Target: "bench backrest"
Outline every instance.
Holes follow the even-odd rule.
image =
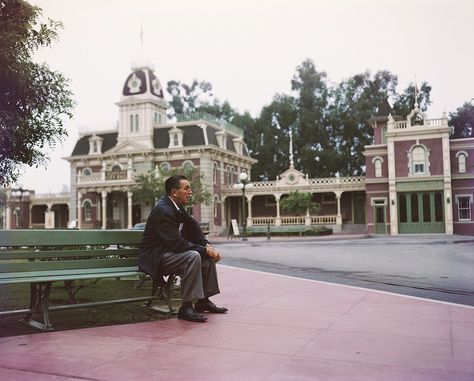
[[[10,273],[44,271],[55,271],[96,268],[132,268],[137,266],[139,246],[143,232],[139,230],[0,230],[0,273]]]

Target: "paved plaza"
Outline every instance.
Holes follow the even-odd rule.
[[[214,298],[217,304],[230,307],[227,315],[210,315],[208,323],[192,323],[176,319],[2,338],[0,342],[0,378],[4,380],[127,380],[263,380],[268,381],[293,380],[387,380],[466,381],[474,379],[474,308],[465,306],[316,281],[264,273],[219,265],[222,294]]]

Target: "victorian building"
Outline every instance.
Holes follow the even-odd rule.
[[[250,173],[254,161],[247,150],[242,129],[205,113],[178,116],[175,121],[168,121],[166,111],[168,106],[163,96],[163,90],[151,64],[135,64],[124,84],[118,105],[119,124],[104,130],[80,135],[73,151],[67,159],[71,167],[71,194],[37,195],[32,191],[20,193],[7,190],[8,199],[4,222],[5,228],[64,228],[71,220],[80,229],[130,228],[136,223],[146,220],[152,205],[134,200],[131,190],[137,174],[155,171],[156,175],[175,167],[194,168],[201,177],[206,188],[212,195],[209,205],[201,204],[192,206],[192,213],[197,220],[209,224],[212,233],[226,232],[233,218],[251,229],[273,226],[282,229],[291,226],[307,227],[324,225],[336,231],[365,232],[372,234],[438,233],[474,235],[473,201],[474,193],[474,138],[452,139],[446,115],[438,119],[428,119],[416,106],[410,114],[403,118],[394,115],[387,101],[382,104],[373,119],[374,143],[365,147],[366,175],[357,177],[310,178],[294,167],[290,139],[289,168],[274,180],[254,183],[243,192],[234,187],[241,172]],[[280,210],[280,201],[294,190],[311,193],[313,201],[320,205],[319,213],[300,215]]]

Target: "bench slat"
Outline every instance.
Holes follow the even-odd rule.
[[[27,283],[50,282],[54,281],[79,280],[100,278],[123,277],[138,276],[144,274],[138,271],[137,267],[130,267],[126,268],[110,268],[103,272],[104,269],[96,269],[97,271],[91,268],[88,272],[80,271],[72,271],[54,272],[48,271],[29,273],[10,273],[8,277],[4,277],[0,278],[0,284]]]
[[[76,245],[111,245],[115,244],[126,245],[131,245],[140,243],[143,232],[138,230],[37,230],[31,229],[27,230],[15,229],[13,230],[0,230],[0,246],[40,246],[63,245],[67,246]]]
[[[0,273],[20,272],[21,271],[29,272],[47,270],[66,270],[98,268],[121,267],[136,266],[138,259],[136,258],[108,258],[106,259],[96,259],[74,260],[52,261],[42,261],[38,262],[34,261],[28,261],[4,263],[0,263]]]
[[[137,248],[120,248],[118,249],[93,249],[71,250],[58,250],[38,251],[28,250],[0,249],[0,261],[4,260],[21,259],[29,259],[33,258],[44,259],[58,258],[85,257],[102,257],[114,255],[123,256],[138,256]]]

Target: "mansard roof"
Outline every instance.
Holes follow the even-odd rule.
[[[198,124],[191,124],[185,125],[178,125],[177,128],[183,131],[183,147],[205,146],[205,139],[203,130]],[[169,146],[169,132],[173,127],[163,127],[155,128],[153,132],[153,145],[155,149],[167,149]],[[117,145],[118,132],[111,132],[109,133],[96,133],[95,135],[103,139],[102,148],[102,154],[106,152]],[[71,156],[75,156],[88,155],[89,151],[89,138],[94,134],[89,134],[81,137],[76,143]],[[218,147],[218,142],[215,133],[221,130],[207,125],[206,129],[208,144],[213,146]],[[234,136],[227,134],[226,144],[227,150],[235,153],[236,149],[233,140]],[[244,143],[243,152],[243,156],[250,156]]]
[[[76,144],[71,155],[72,156],[87,155],[89,152],[89,138],[94,134],[90,134],[81,137],[76,143]],[[117,140],[118,132],[111,132],[109,133],[99,133],[94,135],[103,138],[102,147],[102,153],[112,148],[117,144]]]

